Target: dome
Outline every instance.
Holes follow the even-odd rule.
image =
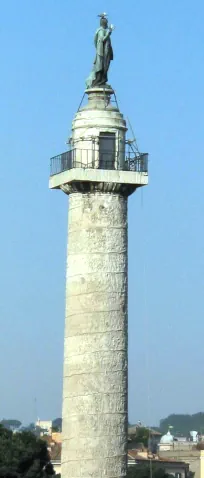
[[[173,434],[172,436],[169,430],[167,433],[168,434],[163,435],[161,438],[160,443],[163,444],[169,444],[173,443],[173,438],[174,440]]]

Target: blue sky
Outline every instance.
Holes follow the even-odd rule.
[[[104,10],[109,13],[109,20],[117,26],[112,37],[115,58],[109,75],[109,81],[115,89],[121,111],[130,118],[141,150],[150,152],[150,185],[129,198],[129,418],[131,422],[141,421],[154,424],[171,412],[192,413],[203,409],[204,384],[202,378],[204,322],[203,292],[204,278],[203,214],[204,210],[203,180],[204,172],[204,94],[204,33],[203,28],[204,6],[202,0],[146,0],[75,1],[61,0],[8,0],[1,5],[0,40],[1,45],[0,106],[0,142],[1,146],[0,191],[1,232],[0,237],[1,264],[0,271],[0,374],[1,384],[0,417],[19,418],[25,422],[33,421],[37,414],[42,419],[54,418],[61,415],[62,365],[63,351],[65,268],[67,229],[68,199],[64,194],[48,190],[49,158],[65,150],[65,142],[70,132],[71,122],[83,95],[85,80],[90,71],[94,55],[93,36],[98,24],[97,14]]]

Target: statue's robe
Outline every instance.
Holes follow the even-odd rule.
[[[92,71],[86,83],[88,87],[100,85],[104,85],[107,81],[107,73],[110,65],[110,61],[113,60],[113,52],[110,37],[110,31],[101,27],[95,32],[94,42],[96,49],[96,55]]]

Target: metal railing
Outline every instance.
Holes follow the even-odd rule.
[[[71,169],[76,168],[95,169],[114,170],[133,171],[143,173],[148,173],[148,154],[146,153],[137,154],[132,151],[127,152],[121,151],[113,152],[115,151],[106,151],[83,149],[73,149],[51,158],[50,163],[50,176],[52,176]]]

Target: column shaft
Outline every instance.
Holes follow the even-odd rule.
[[[126,475],[127,431],[127,266],[127,198],[117,194],[96,192],[94,193],[74,193],[69,196],[68,243],[66,289],[66,313],[64,359],[63,411],[62,478],[119,477]]]

